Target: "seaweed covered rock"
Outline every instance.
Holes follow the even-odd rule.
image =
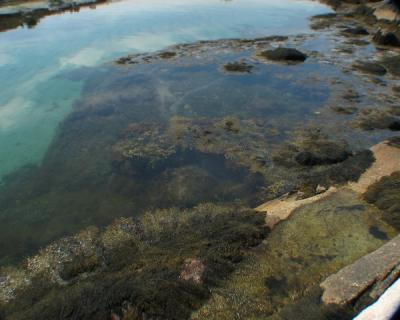
[[[381,63],[389,72],[395,76],[400,76],[400,57],[398,54],[397,56],[387,57],[383,59],[382,59]]]
[[[345,141],[331,139],[325,134],[318,129],[305,132],[304,134],[300,136],[291,144],[286,146],[286,153],[284,149],[282,153],[275,154],[274,159],[277,163],[290,166],[295,162],[296,163],[303,166],[308,166],[327,165],[341,162],[347,159],[351,154],[348,146]]]
[[[294,188],[300,192],[304,198],[310,197],[318,193],[321,188],[328,188],[333,185],[338,185],[343,184],[349,181],[357,181],[361,175],[374,161],[373,153],[369,150],[365,150],[356,152],[351,152],[346,142],[342,140],[336,140],[331,138],[317,129],[313,129],[300,134],[293,142],[287,143],[283,145],[274,153],[273,159],[276,164],[293,170],[291,178]]]
[[[364,130],[387,129],[394,131],[400,130],[400,119],[387,111],[369,108],[362,111],[355,120],[355,125],[360,128]]]
[[[0,317],[10,319],[95,319],[124,318],[129,314],[135,315],[137,319],[187,319],[193,309],[197,308],[208,296],[211,288],[231,272],[244,253],[245,249],[259,244],[266,235],[264,216],[246,208],[235,206],[218,206],[210,204],[203,204],[189,210],[171,209],[149,211],[135,221],[129,218],[121,218],[102,230],[91,228],[75,236],[63,239],[44,249],[35,256],[28,259],[24,267],[17,269],[3,269],[0,274],[8,281],[0,281]]]
[[[302,62],[306,60],[307,59],[307,55],[296,49],[292,48],[291,48],[280,47],[275,49],[262,51],[260,54],[260,56],[270,60],[277,61],[298,62]]]
[[[359,61],[358,61],[353,65],[354,69],[355,69],[365,73],[381,76],[386,74],[387,72],[386,68],[381,65],[381,64],[373,62]]]
[[[389,176],[383,178],[378,182],[369,187],[367,191],[364,195],[364,198],[370,203],[374,204],[382,210],[383,219],[398,230],[400,231],[400,172],[396,172]]]
[[[351,106],[345,105],[347,106],[332,106],[331,109],[335,112],[339,114],[347,115],[351,115],[357,112],[358,111],[357,107]]]
[[[369,33],[364,27],[358,26],[354,26],[356,27],[346,27],[342,32],[346,35],[368,35]]]
[[[224,70],[229,72],[236,73],[249,73],[252,71],[253,67],[253,66],[247,63],[245,62],[247,61],[238,61],[234,62],[228,63],[223,66]]]
[[[389,32],[385,33],[380,30],[374,35],[373,40],[373,41],[379,45],[391,46],[400,47],[400,41],[396,34],[392,32]]]

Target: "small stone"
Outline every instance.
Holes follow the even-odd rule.
[[[185,264],[183,270],[181,271],[180,278],[186,281],[191,281],[197,284],[201,284],[203,281],[203,276],[205,269],[205,267],[203,263],[198,259],[194,258],[195,259],[187,259],[185,260]]]
[[[327,191],[327,188],[323,186],[319,185],[318,185],[316,189],[316,193],[319,194],[323,193]]]

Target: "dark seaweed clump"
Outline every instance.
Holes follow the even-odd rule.
[[[223,66],[225,70],[229,72],[244,73],[249,73],[252,71],[253,67],[253,66],[249,64],[244,61],[238,61],[234,62],[228,63]]]
[[[307,59],[307,55],[297,49],[291,48],[280,47],[275,49],[270,50],[266,50],[260,53],[261,56],[267,59],[275,61],[301,62],[305,61]]]
[[[193,310],[199,307],[209,295],[209,289],[217,284],[233,270],[235,264],[242,259],[245,250],[260,243],[265,236],[267,231],[264,226],[264,216],[242,207],[204,204],[190,210],[168,209],[148,212],[137,221],[130,219],[119,219],[103,231],[94,228],[79,235],[65,239],[49,247],[27,262],[29,284],[15,289],[15,298],[1,308],[0,319],[183,319],[187,319]],[[197,266],[197,271],[186,270],[183,277],[183,271],[188,260]],[[189,272],[200,272],[199,274],[191,276]],[[43,269],[42,265],[50,265]]]
[[[300,135],[291,143],[284,144],[273,156],[274,164],[294,169],[297,176],[293,175],[292,179],[296,180],[296,189],[305,193],[305,196],[313,196],[316,192],[316,188],[320,185],[327,188],[332,185],[343,184],[349,181],[356,181],[365,170],[375,161],[372,152],[368,150],[359,151],[354,153],[349,148],[346,141],[333,139],[328,136],[317,129],[313,129]]]
[[[395,172],[390,176],[382,178],[380,181],[369,187],[367,191],[364,195],[365,199],[370,203],[375,204],[378,208],[382,210],[383,219],[398,230],[400,230],[400,172]]]
[[[386,111],[369,108],[365,109],[360,113],[355,121],[355,125],[360,128],[364,130],[387,129],[393,131],[400,131],[400,119],[395,115],[393,111]]]

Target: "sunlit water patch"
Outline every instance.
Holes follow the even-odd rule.
[[[45,18],[33,29],[20,28],[0,34],[0,177],[26,164],[38,163],[42,158],[48,145],[52,139],[57,125],[69,111],[73,102],[80,94],[82,79],[72,81],[63,79],[63,75],[71,69],[92,67],[128,52],[146,52],[160,49],[172,44],[195,41],[201,39],[213,39],[239,37],[252,37],[276,34],[290,34],[309,31],[307,18],[312,15],[328,11],[326,7],[310,1],[262,1],[258,0],[220,1],[215,0],[199,1],[123,1],[99,7],[95,10],[83,9],[77,14],[68,13]]]

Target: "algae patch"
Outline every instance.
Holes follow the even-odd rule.
[[[233,270],[235,264],[241,260],[246,250],[259,244],[266,235],[263,216],[243,207],[203,204],[189,210],[170,209],[149,211],[136,221],[128,218],[120,218],[103,230],[94,227],[89,228],[74,236],[63,239],[43,249],[39,254],[28,259],[22,269],[3,269],[0,274],[8,280],[0,283],[0,289],[2,306],[0,315],[5,318],[22,319],[69,319],[73,317],[81,319],[105,319],[114,314],[123,317],[126,312],[134,310],[141,318],[187,319],[192,310],[198,308],[209,295],[209,289],[216,285]],[[196,281],[188,274],[188,261],[195,261],[202,271]]]

